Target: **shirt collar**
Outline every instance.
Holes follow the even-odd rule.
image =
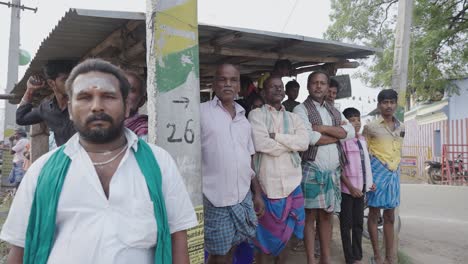
[[[322,103],[323,104],[321,104],[313,99],[312,98],[311,96],[308,97],[311,97],[311,100],[315,106],[324,107],[325,107],[326,102],[327,103],[325,99]]]
[[[393,121],[395,122],[396,126],[396,127],[400,127],[401,123],[397,118],[393,116]],[[378,120],[379,125],[380,124],[384,123],[384,121],[385,121],[383,117],[380,116]]]
[[[49,102],[48,103],[50,108],[53,109],[57,109],[61,111],[62,112],[66,112],[64,111],[68,112],[68,106],[65,107],[64,110],[62,110],[60,109],[56,98],[55,95],[50,99],[49,98]]]
[[[265,103],[266,108],[270,111],[276,111],[281,112],[285,111],[285,109],[284,105],[281,105],[281,109],[278,111],[277,109],[270,105],[266,104]]]
[[[64,152],[64,153],[72,159],[76,156],[79,151],[83,148],[79,142],[79,133],[75,133],[69,140],[65,145]],[[138,138],[132,131],[127,128],[124,128],[124,134],[127,140],[127,144],[129,148],[132,148],[135,153],[138,149]]]
[[[237,103],[235,101],[233,102],[236,112],[236,116],[241,115],[245,115],[245,109]],[[214,96],[213,100],[211,101],[211,105],[214,107],[218,106],[224,108],[221,101],[220,100],[217,96]]]

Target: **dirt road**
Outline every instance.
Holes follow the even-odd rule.
[[[402,227],[400,235],[400,249],[412,258],[413,263],[423,263],[427,264],[438,263],[450,264],[455,263],[468,263],[468,187],[444,186],[421,184],[402,184],[400,214],[402,221]]]

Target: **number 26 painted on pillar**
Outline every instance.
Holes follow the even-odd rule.
[[[177,130],[176,124],[172,123],[168,123],[167,126],[167,128],[172,128],[172,130],[171,135],[167,138],[168,142],[173,143],[178,143],[183,141],[183,140],[184,139],[187,143],[192,144],[194,141],[194,134],[193,130],[189,128],[190,123],[193,122],[193,119],[189,119],[186,123],[184,135],[183,139],[182,139],[182,137],[178,138],[175,137]]]

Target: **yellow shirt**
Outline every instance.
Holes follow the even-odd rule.
[[[363,135],[365,136],[369,147],[369,153],[379,159],[382,163],[386,164],[389,169],[393,171],[398,169],[401,158],[401,153],[405,131],[404,125],[395,118],[395,128],[393,131],[385,123],[383,118],[379,118],[364,127]]]

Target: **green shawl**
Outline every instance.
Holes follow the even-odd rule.
[[[70,166],[71,160],[64,152],[64,145],[48,159],[39,175],[32,205],[27,230],[23,264],[46,264],[53,245],[56,226],[56,215],[58,202],[64,181]],[[161,188],[162,184],[162,180],[160,168],[149,145],[139,138],[138,143],[138,149],[134,154],[140,169],[145,177],[151,199],[154,205],[154,212],[157,224],[157,243],[155,249],[155,263],[160,264],[168,264],[172,263],[171,237],[167,217],[163,194]]]

